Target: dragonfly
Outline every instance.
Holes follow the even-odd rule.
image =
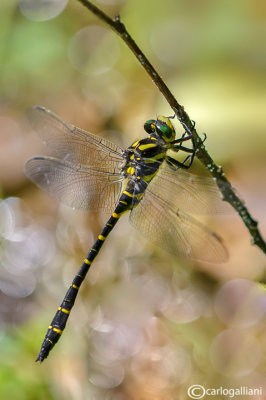
[[[107,237],[113,229],[122,215],[129,212],[131,224],[153,243],[178,256],[209,262],[221,263],[227,260],[228,254],[221,238],[197,219],[195,215],[219,212],[217,205],[220,200],[218,189],[212,179],[194,175],[187,171],[191,166],[196,151],[191,134],[184,133],[181,138],[176,138],[176,133],[170,117],[159,116],[144,123],[146,137],[135,141],[125,150],[108,140],[76,127],[64,121],[47,109],[39,106],[29,108],[28,115],[30,124],[44,142],[53,151],[53,156],[37,156],[28,160],[25,167],[27,177],[36,184],[69,206],[76,209],[107,212],[110,216],[75,276],[48,329],[36,361],[42,362],[48,355],[61,336],[65,327],[81,285]],[[176,152],[186,152],[186,158],[181,162],[169,155],[170,150]],[[191,140],[192,146],[188,147],[183,143]]]

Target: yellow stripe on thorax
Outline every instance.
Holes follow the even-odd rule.
[[[143,151],[144,150],[148,150],[146,149],[152,148],[157,146],[158,145],[154,143],[150,143],[148,144],[144,144],[139,146],[139,150]]]
[[[132,147],[136,147],[138,145],[139,141],[139,140],[135,142],[130,146]]]
[[[144,159],[144,162],[145,164],[152,163],[157,160],[163,159],[165,155],[163,154],[165,153],[160,153],[156,155],[151,158]]]
[[[133,198],[133,194],[132,194],[125,190],[126,191],[121,192],[124,194],[129,197]]]

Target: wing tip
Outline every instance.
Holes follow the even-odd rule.
[[[26,115],[28,120],[30,124],[34,130],[36,129],[35,124],[35,115],[37,115],[41,113],[50,114],[48,115],[53,115],[52,111],[42,106],[36,105],[32,105],[34,106],[30,106],[26,111]]]
[[[208,244],[205,248],[203,252],[202,248],[199,253],[198,251],[195,255],[196,256],[191,255],[190,258],[194,259],[194,260],[206,263],[217,264],[222,264],[228,262],[229,258],[229,253],[227,247],[226,247],[222,238],[214,232],[210,232],[210,237],[213,240],[209,240]]]
[[[51,111],[46,108],[42,106],[38,105],[33,105],[29,107],[27,111],[35,110],[49,112]]]

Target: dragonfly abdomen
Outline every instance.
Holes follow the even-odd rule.
[[[53,347],[58,341],[62,334],[70,314],[72,307],[73,307],[80,287],[85,278],[88,271],[95,258],[98,254],[104,242],[116,224],[119,219],[125,212],[130,211],[132,207],[133,191],[130,185],[122,193],[114,211],[102,230],[94,244],[91,248],[87,256],[71,284],[48,329],[40,351],[36,360],[41,362],[48,357],[49,353]]]

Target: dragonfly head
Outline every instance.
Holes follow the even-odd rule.
[[[157,120],[149,120],[145,122],[144,127],[145,131],[149,134],[153,135],[158,136],[164,140],[166,142],[171,142],[175,140],[175,134],[176,136],[175,130],[169,118],[167,117],[162,116],[158,116]]]

